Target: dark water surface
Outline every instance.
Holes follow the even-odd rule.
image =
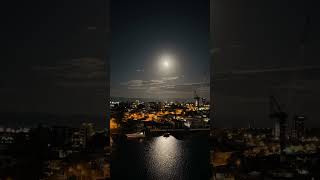
[[[207,135],[193,135],[182,140],[177,139],[173,136],[167,137],[154,137],[150,139],[141,141],[130,141],[116,146],[112,152],[111,165],[111,175],[112,179],[129,179],[178,180],[204,180],[209,179],[210,174],[209,157],[209,147]]]

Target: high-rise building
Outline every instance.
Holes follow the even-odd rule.
[[[281,119],[279,120],[280,126],[280,144],[282,149],[284,149],[288,138],[288,130],[287,132],[288,125],[286,120],[285,119]]]
[[[92,123],[83,123],[79,129],[74,129],[73,132],[71,139],[72,139],[72,147],[77,148],[86,148],[89,140],[94,134],[95,133],[94,128]]]
[[[279,120],[276,120],[274,125],[273,134],[276,139],[280,139],[280,124]]]
[[[94,130],[93,124],[91,123],[83,123],[80,129],[80,136],[83,146],[86,147],[87,143],[90,138],[91,137],[93,136],[95,131]]]
[[[298,115],[294,117],[293,122],[293,127],[292,132],[293,130],[292,134],[295,139],[299,139],[303,137],[305,134],[305,124],[304,126],[305,120],[305,116],[301,115]]]
[[[72,136],[73,132],[71,128],[64,126],[55,126],[53,127],[52,128],[52,138],[53,136],[52,142],[52,146],[57,147],[62,147],[71,144]]]
[[[206,103],[206,98],[201,98],[202,100],[202,105],[204,106]]]
[[[199,102],[197,98],[195,101],[195,107],[198,107],[199,106]]]

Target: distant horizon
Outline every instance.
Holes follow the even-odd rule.
[[[117,99],[125,99],[140,100],[144,99],[145,100],[151,100],[156,101],[156,100],[160,101],[160,100],[162,101],[166,101],[170,100],[175,101],[194,101],[193,97],[187,98],[154,98],[138,97],[126,97],[114,96],[110,96],[110,100]],[[210,99],[206,98],[206,102],[210,102]]]

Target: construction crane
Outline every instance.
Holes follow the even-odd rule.
[[[270,117],[272,118],[276,117],[280,119],[284,119],[287,118],[287,114],[283,111],[282,110],[282,109],[279,103],[275,97],[274,96],[270,96]]]
[[[276,138],[278,135],[280,139],[280,144],[281,154],[283,154],[286,143],[287,137],[286,131],[287,127],[286,121],[288,116],[286,112],[283,111],[280,105],[277,100],[274,96],[270,96],[270,115],[269,115],[271,119],[275,119],[276,126],[275,129],[275,134]]]
[[[195,89],[194,91],[194,98],[196,101],[195,106],[198,107],[199,105],[200,99],[201,99],[197,94]]]

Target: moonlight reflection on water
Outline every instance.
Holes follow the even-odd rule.
[[[166,177],[168,178],[173,177],[178,178],[180,177],[175,177],[175,172],[179,171],[178,167],[179,168],[181,168],[185,165],[183,161],[183,159],[187,152],[184,152],[182,148],[183,147],[182,142],[181,142],[172,136],[168,136],[170,137],[157,137],[151,140],[149,148],[151,149],[146,153],[146,165],[150,168],[147,174],[150,178],[152,177],[158,179],[164,178]]]
[[[167,180],[173,179],[178,180],[189,180],[208,179],[210,174],[209,157],[209,146],[207,141],[207,137],[203,136],[190,137],[190,138],[183,140],[177,140],[174,136],[164,137],[160,136],[149,139],[142,142],[136,141],[132,141],[119,145],[112,153],[111,171],[112,175],[112,179],[144,179]]]

